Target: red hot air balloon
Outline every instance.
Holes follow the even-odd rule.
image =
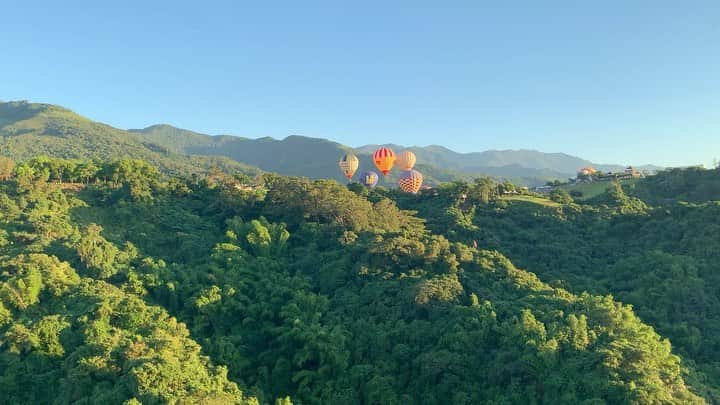
[[[395,161],[395,155],[391,148],[382,147],[375,151],[373,158],[374,163],[377,168],[385,175],[389,173],[393,166]]]

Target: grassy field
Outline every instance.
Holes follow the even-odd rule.
[[[612,181],[599,181],[594,183],[575,185],[570,184],[561,186],[561,187],[569,192],[578,191],[582,193],[582,197],[578,197],[572,196],[576,200],[586,200],[597,196],[603,193],[612,185]],[[623,185],[632,183],[636,181],[634,178],[630,180],[623,180],[621,181]]]
[[[526,195],[512,195],[508,196],[504,196],[500,198],[507,201],[515,201],[532,203],[542,205],[548,207],[556,208],[562,205],[558,203],[548,199],[542,198]]]

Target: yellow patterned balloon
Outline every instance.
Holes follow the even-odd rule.
[[[416,162],[416,157],[414,153],[410,151],[403,151],[397,155],[396,161],[396,165],[399,165],[400,169],[405,171],[410,170],[413,168]]]
[[[341,158],[339,162],[339,166],[346,178],[351,179],[354,174],[357,170],[359,166],[359,159],[355,155],[351,153],[347,153]]]

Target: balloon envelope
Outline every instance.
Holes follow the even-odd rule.
[[[369,188],[373,188],[377,185],[379,178],[378,174],[373,171],[369,171],[364,173],[360,176],[360,182],[364,185]]]
[[[412,193],[417,193],[420,189],[422,185],[423,181],[423,177],[421,173],[416,170],[410,170],[403,172],[399,180],[399,185],[401,189],[405,192]]]
[[[410,151],[402,151],[397,156],[396,163],[400,169],[405,170],[411,170],[414,166],[416,162],[416,157],[414,153]]]
[[[341,158],[339,162],[339,166],[346,178],[350,179],[354,174],[358,168],[359,164],[359,159],[355,155],[351,153],[347,153]]]
[[[387,175],[392,168],[394,164],[396,158],[394,153],[391,148],[382,147],[375,151],[373,156],[373,160],[375,165],[383,174],[383,175]]]

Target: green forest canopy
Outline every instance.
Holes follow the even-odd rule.
[[[71,161],[42,157],[15,164],[5,159],[0,164],[8,172],[0,184],[0,392],[8,403],[346,403],[350,404],[601,403],[712,403],[720,399],[720,312],[718,275],[720,196],[691,191],[704,187],[693,182],[717,182],[718,170],[667,183],[660,176],[625,191],[620,185],[581,206],[564,197],[553,204],[502,200],[492,180],[449,183],[415,197],[380,188],[372,191],[325,180],[313,181],[267,174],[258,179],[217,173],[190,178],[168,177],[143,160]],[[640,199],[660,186],[683,188],[662,193],[663,200]],[[692,204],[665,199],[672,194],[693,196]]]

